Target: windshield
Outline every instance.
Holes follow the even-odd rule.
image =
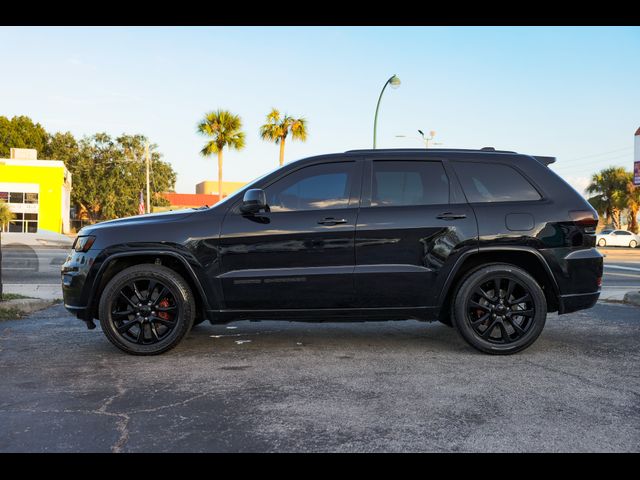
[[[210,208],[216,207],[230,201],[234,201],[239,197],[240,193],[249,189],[253,188],[254,185],[259,182],[263,179],[281,168],[282,167],[278,166],[252,181],[252,182],[244,186],[232,194],[224,198],[220,201],[215,204]]]

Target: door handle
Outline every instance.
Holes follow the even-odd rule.
[[[347,223],[347,220],[343,219],[338,219],[331,217],[327,217],[317,222],[319,224],[326,225],[330,225],[343,224]]]
[[[437,219],[452,220],[458,219],[462,219],[466,218],[466,214],[458,214],[450,212],[446,212],[440,214],[436,216]]]

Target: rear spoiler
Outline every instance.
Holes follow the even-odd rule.
[[[555,157],[543,156],[533,156],[536,160],[545,165],[548,166],[553,163],[555,163],[556,159]]]

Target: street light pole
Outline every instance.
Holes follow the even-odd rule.
[[[424,132],[423,134],[422,130],[418,130],[418,132],[422,137],[423,141],[425,144],[425,148],[429,148],[429,142],[433,140],[436,134],[436,132],[432,130],[432,131],[428,132],[430,133],[430,137],[425,137]],[[433,145],[442,145],[442,143],[435,143],[434,141]]]
[[[400,79],[395,74],[391,77],[390,77],[384,85],[381,92],[377,103],[374,120],[373,144],[373,148],[376,149],[377,122],[379,108],[382,96],[385,90],[387,85],[391,84],[392,88],[398,88],[400,85]]]

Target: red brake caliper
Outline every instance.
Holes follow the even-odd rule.
[[[159,307],[164,308],[168,307],[170,306],[169,302],[167,298],[163,298],[158,304]],[[158,317],[163,318],[161,319],[169,320],[169,316],[168,312],[158,312]]]

